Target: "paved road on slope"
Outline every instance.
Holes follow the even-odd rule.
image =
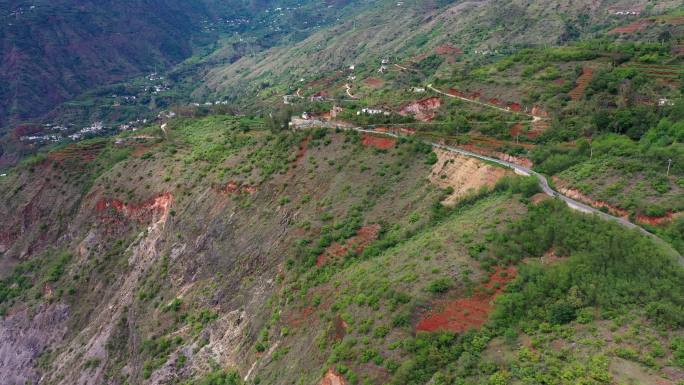
[[[495,163],[507,168],[512,169],[518,174],[536,177],[543,192],[548,195],[562,200],[572,209],[585,213],[598,215],[602,219],[615,222],[629,229],[635,229],[650,237],[657,243],[664,247],[684,265],[684,259],[670,244],[654,234],[649,232],[643,228],[623,218],[617,217],[601,211],[564,195],[556,191],[551,188],[546,177],[528,168],[512,163],[495,158],[482,155],[456,147],[430,142],[426,142],[435,147],[447,151]],[[380,132],[359,127],[343,128],[354,130],[359,132],[383,135],[398,138],[402,136],[389,132]]]

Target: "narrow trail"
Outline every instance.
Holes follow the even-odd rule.
[[[351,88],[352,88],[349,83],[346,83],[344,86],[344,87],[346,90],[347,95],[352,99],[359,99],[351,93]]]
[[[532,123],[547,119],[543,117],[535,115],[520,111],[521,112],[515,111],[494,105],[467,98],[461,96],[453,95],[449,93],[434,88],[432,84],[428,84],[427,88],[441,95],[471,103],[490,108],[498,110],[504,112],[512,114],[522,114],[530,117]]]
[[[567,206],[574,210],[589,214],[594,214],[605,220],[614,222],[626,228],[638,230],[643,234],[648,236],[672,255],[676,257],[679,263],[684,267],[684,258],[667,242],[642,227],[623,218],[617,217],[601,211],[564,195],[551,188],[546,177],[534,171],[529,168],[495,158],[482,155],[460,148],[427,141],[432,147],[474,158],[494,163],[513,170],[516,174],[536,177],[543,192],[549,196],[560,199],[565,202]],[[381,132],[370,129],[358,127],[347,128],[341,127],[346,130],[353,130],[359,132],[387,136],[395,138],[399,138],[403,136],[392,132]]]

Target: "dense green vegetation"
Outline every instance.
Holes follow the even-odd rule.
[[[16,265],[8,276],[0,281],[0,313],[4,313],[15,301],[28,300],[28,294],[31,293],[35,295],[35,299],[39,299],[42,295],[43,285],[54,285],[58,283],[64,274],[68,264],[71,260],[72,256],[68,251],[48,251],[44,255]],[[56,291],[58,296],[62,295],[64,291],[64,287],[59,287]],[[67,294],[71,295],[74,294],[70,289]]]
[[[638,233],[627,232],[615,225],[585,215],[573,213],[560,202],[548,201],[537,205],[528,206],[529,212],[501,233],[496,233],[486,252],[477,258],[486,269],[493,263],[519,265],[519,276],[497,300],[492,322],[481,331],[473,331],[459,335],[452,333],[421,333],[397,342],[389,349],[401,349],[404,357],[400,363],[386,359],[376,351],[369,356],[378,364],[383,364],[392,374],[392,384],[423,384],[429,381],[439,384],[507,383],[545,380],[551,383],[561,383],[552,379],[554,371],[564,371],[564,380],[583,381],[593,378],[592,383],[608,383],[613,376],[607,371],[608,357],[600,354],[584,357],[570,355],[567,364],[547,356],[547,350],[542,351],[544,358],[540,360],[539,354],[522,347],[516,359],[505,366],[489,364],[484,358],[487,344],[499,336],[516,341],[520,332],[530,335],[558,333],[568,339],[573,329],[561,326],[571,322],[586,323],[598,319],[619,320],[637,313],[648,317],[657,329],[680,328],[684,321],[681,316],[684,299],[677,288],[684,284],[684,271],[675,260]],[[340,362],[338,369],[355,383],[358,377],[345,363],[354,362],[360,351],[360,362],[366,362],[363,340],[347,339],[333,349],[331,362]],[[565,257],[555,265],[543,266],[537,262],[520,263],[525,259],[534,261],[549,250]],[[443,279],[430,284],[429,291],[440,293],[448,286]],[[388,335],[386,331],[374,334],[376,338]],[[625,356],[624,350],[617,350],[615,354]]]
[[[600,308],[603,315],[614,316],[625,314],[636,306],[643,307],[656,324],[665,327],[681,327],[684,323],[682,309],[684,299],[676,288],[683,283],[684,273],[676,261],[646,238],[595,218],[588,218],[571,214],[561,202],[548,202],[532,208],[525,219],[515,224],[506,232],[498,237],[491,247],[493,254],[504,257],[504,263],[516,263],[525,258],[539,258],[549,250],[568,259],[559,265],[545,268],[537,264],[526,264],[522,266],[519,277],[511,287],[508,294],[499,298],[496,321],[503,324],[530,323],[547,321],[553,324],[566,323],[574,319],[576,314],[586,307]]]

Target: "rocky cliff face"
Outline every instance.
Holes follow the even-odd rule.
[[[69,315],[69,307],[64,304],[54,304],[52,305],[42,305],[31,311],[25,309],[6,316],[0,320],[0,373],[2,373],[3,383],[10,385],[17,385],[30,383],[37,384],[42,379],[41,356],[51,347],[58,345],[62,340],[67,331],[66,322]]]

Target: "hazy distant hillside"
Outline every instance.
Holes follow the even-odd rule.
[[[191,42],[195,28],[207,10],[197,1],[162,0],[158,1],[99,1],[83,0],[79,1],[59,0],[61,1],[13,2],[2,4],[0,35],[2,54],[0,61],[0,125],[12,120],[34,117],[49,110],[56,104],[77,94],[90,87],[124,79],[132,75],[177,62],[191,54]]]
[[[135,0],[113,1],[78,0],[34,1],[1,0],[0,5],[0,122],[1,127],[43,115],[58,104],[94,87],[128,79],[134,76],[166,68],[192,55],[195,48],[213,40],[222,33],[244,33],[258,39],[260,46],[271,46],[294,31],[293,39],[305,37],[308,30],[322,23],[333,21],[337,6],[345,6],[352,1],[331,1],[326,3],[270,0],[256,1],[230,0]],[[317,22],[309,24],[309,19]]]
[[[596,1],[592,0],[543,0],[523,1],[483,0],[479,1],[378,1],[354,17],[315,34],[303,41],[286,47],[276,47],[255,57],[246,57],[235,63],[214,68],[196,92],[197,96],[212,94],[239,96],[238,93],[248,90],[264,94],[263,86],[314,77],[355,64],[379,65],[382,59],[412,60],[442,45],[448,44],[467,52],[511,52],[524,47],[562,44],[582,38],[600,36],[611,26],[628,17],[615,16],[616,10],[635,10],[657,13],[677,5],[675,1],[619,0]]]

